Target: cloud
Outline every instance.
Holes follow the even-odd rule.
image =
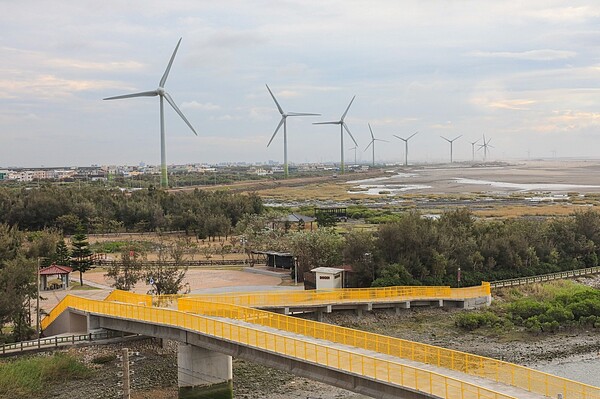
[[[206,111],[212,111],[219,110],[222,108],[218,105],[214,104],[210,102],[204,103],[200,103],[196,101],[192,101],[190,102],[183,102],[181,105],[182,108],[192,109]]]
[[[540,49],[538,50],[533,50],[518,52],[492,52],[478,51],[470,53],[471,56],[493,58],[501,58],[522,60],[541,61],[548,61],[574,58],[578,54],[572,51],[562,50]]]
[[[487,105],[492,108],[508,109],[513,110],[526,110],[530,109],[525,105],[533,104],[537,101],[532,100],[518,99],[513,99],[511,100],[507,100],[493,101],[488,103]]]

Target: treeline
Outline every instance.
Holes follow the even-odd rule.
[[[461,283],[465,286],[479,284],[482,280],[490,281],[555,272],[566,270],[597,266],[600,253],[600,214],[591,210],[576,212],[573,216],[547,219],[516,219],[497,221],[476,220],[467,209],[446,212],[437,220],[422,217],[418,214],[407,214],[399,221],[379,226],[375,239],[376,253],[380,267],[375,285],[420,284],[442,284],[457,285],[458,269],[461,268]]]
[[[33,231],[48,228],[58,228],[68,235],[75,233],[80,226],[90,233],[141,232],[175,230],[184,230],[197,235],[202,238],[228,234],[243,215],[261,213],[263,209],[262,201],[257,195],[234,194],[223,191],[216,192],[197,190],[188,192],[170,193],[152,188],[128,192],[117,189],[109,190],[103,188],[85,187],[80,189],[76,187],[46,186],[41,188],[21,189],[0,188],[0,223],[11,225],[18,225],[20,229]]]
[[[240,227],[245,226],[244,234],[249,238],[248,247],[253,249],[290,251],[298,257],[299,272],[304,272],[319,266],[352,265],[354,272],[354,284],[359,287],[405,285],[446,285],[457,286],[459,271],[462,286],[478,285],[483,281],[490,281],[597,266],[600,253],[600,214],[591,210],[582,211],[568,217],[544,219],[478,220],[466,208],[443,213],[438,220],[424,217],[418,213],[407,213],[399,216],[396,221],[379,225],[376,232],[356,230],[341,235],[332,229],[315,232],[296,231],[292,228],[289,232],[265,231],[263,222],[244,220]]]

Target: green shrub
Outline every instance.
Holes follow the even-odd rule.
[[[600,299],[586,297],[583,300],[571,303],[566,307],[573,313],[575,320],[579,320],[581,318],[589,316],[600,316]]]
[[[472,331],[478,328],[483,327],[491,327],[503,324],[500,318],[492,312],[487,311],[485,312],[469,312],[461,313],[456,317],[455,324],[458,327],[468,331]]]
[[[529,298],[523,298],[516,301],[508,305],[508,310],[511,315],[514,318],[518,316],[524,320],[526,320],[532,317],[541,315],[545,313],[548,309],[549,305],[537,301]]]

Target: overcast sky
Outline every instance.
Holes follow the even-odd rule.
[[[168,163],[283,160],[283,131],[267,149],[266,145],[281,118],[266,89],[268,83],[285,111],[322,113],[322,117],[288,118],[289,158],[291,162],[339,161],[340,135],[338,126],[313,126],[312,122],[339,119],[353,95],[357,95],[345,121],[359,143],[358,159],[370,160],[368,122],[378,138],[391,141],[376,146],[378,161],[403,161],[405,145],[392,135],[404,136],[420,131],[410,142],[409,157],[415,161],[443,161],[449,159],[449,146],[439,135],[451,138],[464,135],[454,143],[454,160],[471,160],[471,143],[485,135],[491,139],[493,159],[547,157],[600,157],[600,3],[596,1],[487,1],[437,0],[314,1],[304,0],[220,1],[27,1],[0,0],[0,166],[19,166],[159,163],[159,98],[102,101],[103,97],[156,89],[179,37],[183,39],[165,87],[200,134],[197,138],[170,107],[165,110]],[[346,160],[354,160],[353,144],[345,136]]]

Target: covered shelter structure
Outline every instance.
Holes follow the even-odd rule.
[[[265,251],[252,251],[252,264],[259,263],[257,262],[264,261],[265,266],[274,268],[291,269],[294,267],[294,256],[290,253],[285,252]],[[253,258],[256,254],[257,259]]]
[[[311,216],[303,215],[295,213],[291,213],[278,219],[272,223],[272,228],[274,229],[283,227],[286,231],[291,229],[300,231],[308,229],[313,230],[313,224],[316,220],[316,218]]]
[[[53,264],[49,266],[39,270],[40,280],[40,290],[44,290],[60,288],[66,289],[69,285],[69,274],[74,270],[70,267]]]

